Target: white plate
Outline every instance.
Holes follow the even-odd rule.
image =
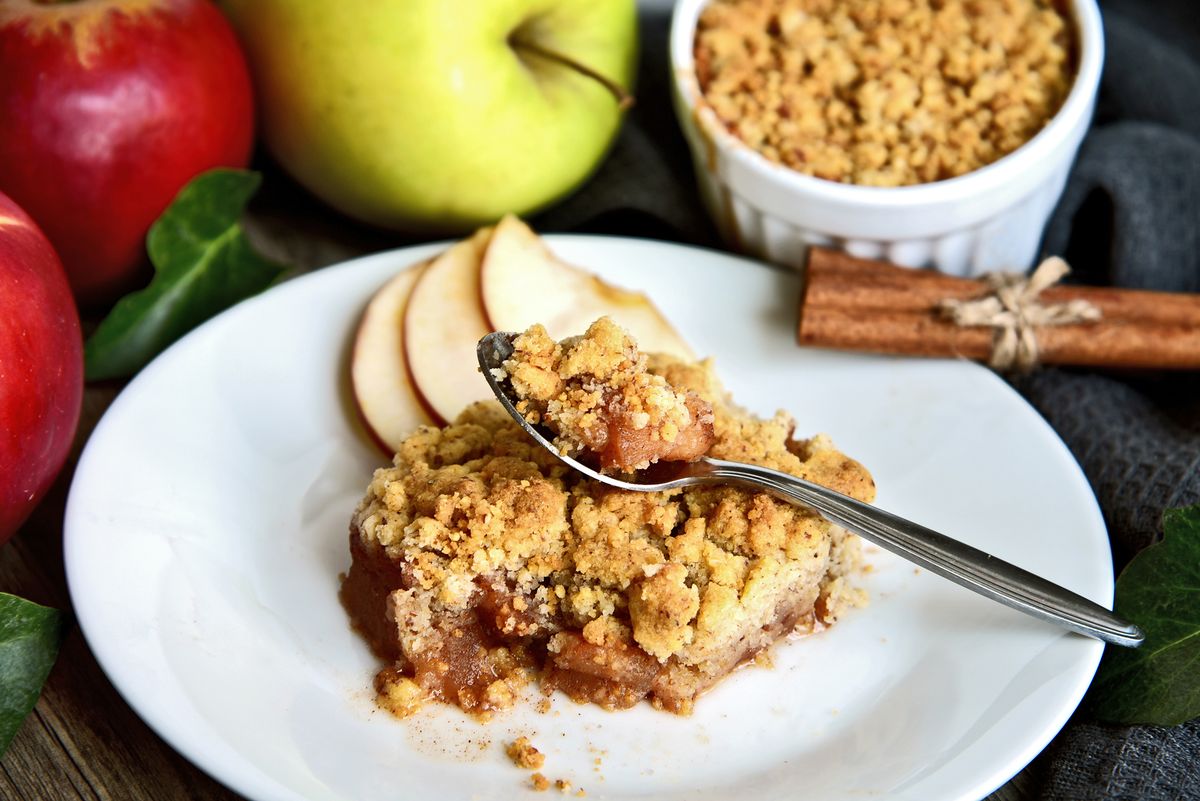
[[[134,709],[175,748],[219,780],[252,799],[543,799],[502,755],[503,741],[525,733],[547,754],[545,775],[569,780],[593,799],[857,799],[875,795],[924,801],[980,798],[1012,776],[1044,746],[1077,706],[1101,656],[1101,644],[1024,617],[872,548],[871,606],[847,615],[832,631],[775,649],[775,668],[742,670],[701,700],[693,717],[678,717],[641,707],[613,714],[558,698],[546,715],[526,705],[484,725],[438,704],[405,722],[375,710],[369,685],[377,665],[337,602],[339,574],[348,567],[347,522],[380,457],[357,431],[346,390],[348,340],[367,297],[396,270],[428,255],[432,246],[377,255],[299,278],[237,307],[195,331],[150,365],[117,399],[92,436],[75,475],[65,521],[66,563],[75,610],[99,663]],[[712,354],[735,398],[764,415],[781,406],[795,412],[801,432],[823,431],[875,473],[881,505],[970,542],[1108,605],[1113,594],[1108,540],[1093,494],[1065,446],[1035,412],[992,373],[966,362],[901,360],[802,350],[793,344],[796,278],[723,254],[653,242],[580,236],[549,238],[560,255],[619,283],[648,291],[701,353]]]

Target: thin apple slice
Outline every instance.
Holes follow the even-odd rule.
[[[479,373],[476,349],[478,340],[490,332],[480,300],[479,280],[481,260],[493,232],[493,228],[483,228],[468,239],[455,244],[435,259],[423,270],[412,291],[404,316],[404,346],[413,383],[427,410],[442,424],[452,421],[471,402],[492,397],[489,387]]]
[[[608,316],[632,334],[642,351],[663,353],[689,360],[695,359],[693,350],[645,295],[608,284],[593,274],[561,261],[528,226],[515,216],[508,215],[498,224],[485,253],[479,281],[488,330],[522,331],[535,323],[542,323],[554,340],[580,334],[599,317]]]
[[[357,329],[350,359],[351,386],[355,403],[366,429],[380,449],[388,455],[394,454],[400,443],[420,425],[431,422],[431,418],[425,411],[411,381],[404,348],[403,314],[412,290],[420,273],[429,262],[423,262],[400,272],[373,295],[366,308]]]

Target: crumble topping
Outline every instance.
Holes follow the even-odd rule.
[[[1072,34],[1056,0],[713,0],[700,16],[695,43],[696,72],[705,100],[728,130],[769,159],[803,173],[830,180],[874,186],[898,186],[931,182],[962,175],[1012,152],[1039,132],[1064,102],[1072,82]]]
[[[479,714],[513,705],[531,677],[547,692],[559,688],[575,699],[617,709],[647,698],[659,708],[686,714],[698,694],[793,630],[817,631],[866,598],[850,579],[859,565],[859,540],[810,511],[756,491],[730,486],[705,486],[655,493],[617,491],[570,470],[532,440],[494,401],[472,404],[447,428],[422,427],[400,445],[392,466],[377,471],[351,522],[352,565],[341,592],[353,622],[388,664],[375,680],[381,706],[403,716],[431,697]],[[777,468],[869,502],[875,494],[870,474],[823,436],[793,440],[794,422],[784,411],[762,420],[733,405],[707,362],[690,363],[638,355],[630,361],[644,365],[646,375],[712,409],[710,455]]]
[[[712,408],[693,393],[675,390],[664,378],[647,371],[647,357],[639,352],[633,338],[608,318],[604,316],[592,324],[583,335],[555,343],[542,325],[535,325],[515,338],[513,356],[504,362],[504,369],[520,401],[517,407],[531,424],[545,424],[557,434],[554,443],[567,455],[597,453],[602,468],[641,470],[657,460],[684,461],[702,456],[712,442]]]
[[[506,746],[505,751],[510,760],[519,768],[534,770],[542,768],[545,762],[545,755],[536,748],[527,737],[522,736]]]

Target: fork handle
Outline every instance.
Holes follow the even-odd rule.
[[[704,476],[760,488],[786,500],[813,509],[830,521],[864,538],[968,589],[1030,615],[1115,645],[1137,647],[1144,641],[1144,634],[1138,626],[1122,619],[1103,607],[1056,584],[971,546],[915,523],[822,486],[788,474],[762,467],[705,458]]]

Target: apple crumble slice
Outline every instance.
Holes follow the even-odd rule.
[[[544,424],[557,434],[553,443],[565,454],[576,456],[597,455],[601,469],[640,470],[657,461],[690,461],[706,453],[713,441],[713,407],[693,392],[677,390],[647,368],[647,357],[639,352],[631,336],[605,316],[593,323],[583,335],[555,343],[542,325],[535,325],[514,339],[514,351],[503,367],[520,401],[517,408],[531,424]]]
[[[446,428],[423,426],[402,443],[391,466],[377,471],[349,526],[352,564],[340,591],[353,624],[386,664],[375,679],[379,705],[403,716],[431,698],[484,715],[515,703],[529,682],[611,709],[627,707],[646,699],[659,708],[686,714],[700,693],[789,633],[819,631],[866,597],[853,583],[859,560],[859,539],[814,513],[761,492],[732,486],[693,487],[654,494],[613,489],[567,468],[531,438],[495,401],[472,404]],[[619,350],[673,397],[695,398],[694,409],[710,409],[708,454],[768,466],[820,483],[868,502],[874,495],[873,480],[862,466],[836,449],[826,436],[793,439],[794,421],[784,411],[762,420],[732,405],[707,362],[689,363],[627,351],[622,340]],[[609,337],[608,324],[602,324],[579,342]]]

